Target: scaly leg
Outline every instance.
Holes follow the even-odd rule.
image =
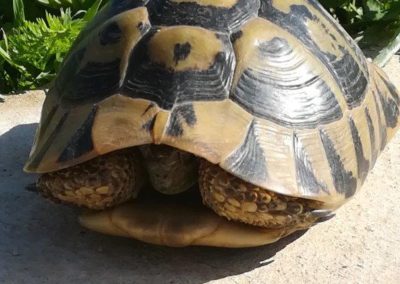
[[[82,207],[99,210],[111,207],[136,197],[143,183],[144,175],[140,163],[140,154],[131,149],[114,152],[75,166],[54,172],[44,174],[38,179],[37,186],[40,193],[45,197],[54,201],[75,205]]]
[[[248,224],[266,228],[277,229],[289,227],[304,228],[308,228],[320,218],[328,217],[331,211],[322,209],[322,203],[317,201],[310,200],[282,195],[253,185],[242,180],[225,171],[218,166],[203,160],[200,167],[199,184],[200,190],[203,198],[203,202],[219,215],[225,217],[230,220],[239,221]]]

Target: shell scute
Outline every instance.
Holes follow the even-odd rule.
[[[324,64],[315,59],[314,55],[307,50],[298,39],[275,24],[264,19],[256,18],[244,25],[241,30],[242,36],[234,41],[234,47],[238,61],[236,68],[232,92],[230,98],[255,116],[273,121],[278,124],[291,127],[314,128],[318,125],[334,122],[343,117],[342,109],[347,109],[341,94],[340,89],[334,78]]]
[[[353,108],[359,106],[362,102],[364,98],[369,84],[368,80],[369,76],[367,63],[361,51],[346,32],[336,23],[320,5],[317,1],[311,0],[282,1],[264,0],[261,4],[259,16],[269,20],[290,33],[301,41],[303,45],[311,51],[315,57],[319,59],[329,70],[339,85],[349,108]]]
[[[150,24],[146,8],[139,8],[127,11],[110,18],[101,25],[95,28],[72,49],[55,81],[53,92],[62,99],[64,103],[69,104],[88,102],[95,102],[100,100],[117,92],[120,87],[120,82],[125,74],[126,66],[126,60],[135,44],[139,41],[145,31],[150,28]]]
[[[214,101],[223,100],[228,97],[233,74],[231,72],[235,64],[234,54],[228,36],[210,31],[199,27],[183,26],[168,27],[153,29],[145,37],[135,48],[129,60],[129,65],[122,90],[123,94],[130,97],[150,99],[163,109],[170,110],[175,105],[196,101]]]

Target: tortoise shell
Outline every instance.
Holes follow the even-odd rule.
[[[34,145],[25,169],[30,172],[45,173],[69,167],[115,150],[145,144],[165,144],[191,153],[218,165],[227,171],[250,183],[286,195],[323,201],[329,206],[336,207],[355,194],[363,183],[379,154],[398,128],[400,102],[397,90],[378,67],[367,61],[355,43],[315,0],[272,1],[267,0],[116,0],[110,2],[81,34],[74,45],[46,98]]]

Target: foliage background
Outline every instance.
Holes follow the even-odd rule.
[[[94,17],[103,1],[99,0],[0,0],[0,93],[7,93],[43,87],[53,79],[71,45],[86,23]]]
[[[23,90],[39,88],[45,86],[53,79],[67,52],[76,37],[87,22],[91,20],[98,10],[107,0],[0,0],[0,93],[4,94]],[[359,43],[361,47],[366,48],[374,47],[380,50],[389,46],[392,50],[399,47],[392,44],[400,33],[400,0],[320,0],[321,3],[343,26]]]
[[[325,7],[341,24],[352,36],[359,40],[359,44],[364,48],[374,46],[384,47],[400,33],[400,0],[389,0],[385,1],[379,0],[321,0],[321,2]]]

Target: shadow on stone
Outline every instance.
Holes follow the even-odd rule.
[[[2,204],[0,212],[0,257],[2,264],[0,269],[12,278],[0,277],[0,281],[23,281],[29,275],[31,283],[58,282],[129,283],[201,283],[247,272],[271,263],[275,254],[302,236],[305,232],[299,232],[268,246],[248,249],[227,249],[200,247],[179,248],[179,249],[155,246],[128,239],[107,236],[87,231],[79,226],[76,218],[80,210],[50,203],[34,193],[24,189],[27,184],[34,181],[35,177],[22,173],[22,167],[28,156],[37,124],[18,125],[0,136],[0,199]]]
[[[22,169],[25,162],[29,155],[33,140],[36,128],[38,124],[36,122],[31,124],[18,125],[12,128],[8,131],[2,135],[0,135],[0,177],[8,176],[13,175],[22,175],[23,173]]]

